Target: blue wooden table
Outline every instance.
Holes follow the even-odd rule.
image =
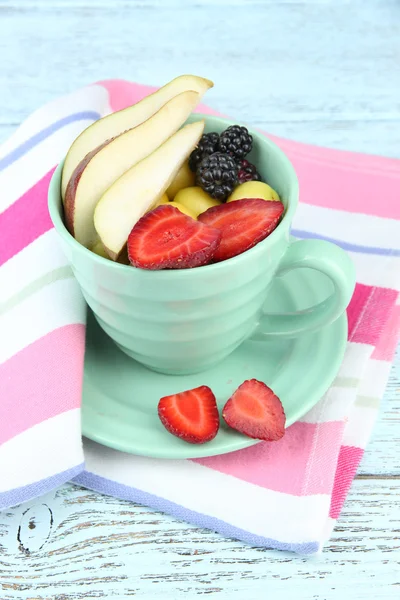
[[[212,107],[274,134],[330,147],[400,157],[400,2],[394,0],[117,0],[0,0],[0,141],[4,140],[33,109],[57,96],[92,81],[107,78],[125,78],[159,86],[180,73],[191,72],[211,78],[216,84],[206,100]],[[400,426],[400,367],[394,367],[383,403],[379,421],[333,537],[322,556],[310,559],[253,548],[186,524],[140,506],[105,497],[68,485],[45,497],[0,515],[0,600],[67,600],[89,598],[196,598],[202,596],[224,599],[258,600],[267,595],[284,600],[376,599],[400,598]]]

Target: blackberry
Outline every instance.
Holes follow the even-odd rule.
[[[243,183],[249,181],[261,181],[261,177],[256,168],[255,165],[251,163],[244,158],[238,165],[238,179],[239,183]]]
[[[215,132],[211,132],[202,136],[199,142],[197,147],[193,150],[189,158],[189,166],[192,171],[196,172],[198,166],[203,159],[204,158],[216,152],[218,144],[219,138],[219,134]]]
[[[230,155],[237,160],[241,160],[251,151],[252,147],[253,139],[245,126],[234,125],[229,127],[220,135],[218,147],[219,151]]]
[[[232,157],[226,154],[220,152],[216,152],[204,158],[198,167],[196,175],[196,184],[212,197],[218,200],[224,201],[231,193],[237,183],[238,178],[237,171],[237,165]]]

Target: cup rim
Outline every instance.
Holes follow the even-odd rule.
[[[201,266],[191,269],[151,270],[141,269],[109,260],[93,252],[75,240],[66,227],[62,215],[62,204],[58,182],[64,164],[65,157],[61,160],[52,175],[48,191],[48,208],[51,220],[57,232],[66,243],[95,262],[116,270],[140,272],[143,276],[172,277],[181,277],[188,274],[203,273],[236,266],[251,256],[255,256],[264,250],[268,245],[272,245],[283,232],[284,227],[288,232],[298,204],[299,186],[297,175],[291,162],[285,153],[271,140],[263,134],[242,123],[221,117],[195,112],[189,118],[191,122],[197,117],[206,121],[212,120],[228,126],[233,125],[245,125],[251,134],[257,141],[260,146],[265,146],[276,155],[284,164],[292,179],[291,188],[288,199],[288,205],[278,226],[269,236],[248,250],[236,256],[217,263]]]

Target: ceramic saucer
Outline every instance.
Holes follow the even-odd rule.
[[[218,435],[212,442],[202,445],[191,445],[169,434],[158,419],[157,406],[160,397],[205,384],[211,387],[221,408],[234,390],[246,379],[255,378],[263,381],[277,393],[284,405],[288,425],[294,423],[316,404],[329,387],[338,371],[345,351],[347,336],[347,320],[345,314],[331,325],[315,333],[292,339],[272,338],[265,342],[246,341],[226,359],[213,368],[200,374],[181,376],[162,375],[151,371],[126,356],[101,329],[89,310],[87,331],[83,394],[82,419],[83,434],[94,441],[121,451],[152,457],[180,459],[217,455],[245,448],[257,442],[231,430],[222,423]],[[331,282],[323,275],[313,270],[299,269],[273,281],[264,312],[290,312],[306,309],[318,300],[322,302],[331,292]]]

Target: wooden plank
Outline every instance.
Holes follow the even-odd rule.
[[[355,600],[375,595],[379,598],[398,598],[400,587],[400,546],[398,536],[400,525],[400,507],[397,501],[400,490],[400,480],[366,480],[355,481],[344,511],[333,536],[323,555],[316,558],[308,558],[253,548],[185,524],[146,508],[69,486],[33,502],[0,515],[0,546],[1,556],[0,585],[2,600],[35,599],[127,598],[133,596],[157,598],[194,598],[201,594],[221,599],[260,599],[263,589],[272,597],[283,597],[287,600],[336,600],[343,593]]]
[[[371,3],[363,3],[355,18],[344,18],[346,3],[321,2],[284,4],[235,2],[228,12],[226,2],[132,2],[106,3],[22,2],[14,1],[1,7],[0,30],[0,55],[10,58],[3,61],[0,79],[0,113],[6,122],[19,122],[36,107],[69,90],[106,76],[126,78],[159,85],[181,72],[190,71],[205,74],[216,81],[216,87],[208,96],[208,101],[219,110],[260,126],[276,122],[309,122],[310,129],[320,122],[376,121],[383,124],[381,133],[377,124],[372,141],[387,139],[391,154],[399,137],[398,128],[389,125],[400,118],[400,108],[393,100],[400,85],[400,75],[393,41],[398,39],[396,3],[387,2],[378,9]],[[359,150],[373,152],[370,139],[364,136]],[[335,31],[335,44],[330,38]],[[380,141],[379,152],[384,148]]]
[[[381,155],[400,159],[400,140],[393,133],[398,126],[398,121],[366,121],[362,120],[356,121],[352,120],[346,121],[341,120],[299,121],[268,121],[254,122],[250,114],[242,115],[233,105],[229,116],[236,117],[248,124],[271,134],[285,138],[322,146],[358,152],[365,152],[370,154]],[[8,138],[15,130],[19,123],[0,123],[0,144]]]
[[[7,140],[14,132],[19,124],[0,124],[0,144]]]
[[[400,426],[400,346],[399,346],[384,397],[381,404],[377,422],[373,431],[371,439],[359,469],[359,474],[371,474],[400,475]]]

